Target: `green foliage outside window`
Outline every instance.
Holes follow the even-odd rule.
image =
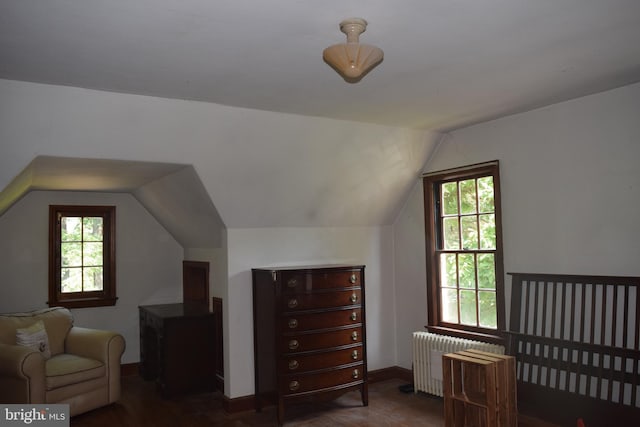
[[[442,183],[440,187],[441,236],[440,277],[442,320],[447,322],[493,329],[497,328],[496,283],[496,264],[495,260],[496,238],[496,230],[493,177],[485,177]]]
[[[66,293],[92,291],[103,291],[103,262],[104,258],[103,231],[103,217],[80,217],[66,216],[61,218],[61,242],[60,246],[61,254],[61,292]]]

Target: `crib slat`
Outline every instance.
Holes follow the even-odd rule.
[[[584,338],[585,328],[585,313],[586,293],[586,289],[587,285],[581,282],[579,287],[581,291],[580,294],[580,300],[578,301],[578,305],[581,309],[580,316],[578,317],[579,325],[579,334],[578,341],[584,342],[585,336]]]
[[[608,293],[607,288],[603,283],[602,301],[601,322],[601,331],[599,345],[605,345],[606,325],[607,297]]]
[[[616,346],[617,328],[617,317],[618,289],[617,285],[612,286],[613,290],[613,299],[611,307],[612,307],[612,316],[611,341],[610,345],[614,347]]]
[[[533,322],[531,332],[534,335],[539,335],[539,324],[538,320],[539,302],[539,287],[541,286],[541,282],[536,281],[533,290]]]
[[[635,317],[635,343],[633,348],[640,349],[640,311],[639,313],[640,307],[640,286],[636,286],[635,290],[636,294],[636,310]]]
[[[594,344],[595,330],[595,313],[596,309],[597,291],[597,286],[594,282],[591,286],[591,294],[590,327],[590,338],[588,342],[591,344]]]
[[[569,318],[569,335],[568,340],[571,341],[575,340],[575,323],[576,301],[576,286],[575,282],[570,283],[571,287],[571,291],[570,304],[571,308],[568,314]]]
[[[565,335],[566,311],[565,307],[566,307],[566,282],[560,282],[561,296],[561,302],[560,300],[561,308],[561,313],[560,317],[561,321],[560,328],[560,339],[566,340],[567,338]]]
[[[525,303],[523,308],[524,314],[524,329],[525,333],[531,333],[531,332],[528,325],[529,325],[529,318],[530,298],[531,288],[535,289],[535,286],[534,286],[532,281],[528,281],[525,296]]]
[[[628,305],[629,299],[629,289],[626,284],[624,287],[624,297],[623,295],[624,310],[622,320],[623,325],[622,340],[622,344],[621,344],[623,348],[627,348],[628,342],[628,323],[627,319],[629,318],[629,309]]]
[[[638,378],[640,374],[640,359],[633,361],[632,366],[632,382],[630,402],[631,406],[636,405],[637,398]]]

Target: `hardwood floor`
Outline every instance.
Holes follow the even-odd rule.
[[[122,396],[119,402],[72,418],[70,424],[74,427],[122,426],[192,427],[209,426],[229,427],[260,426],[276,426],[275,407],[266,408],[260,413],[250,411],[228,415],[223,409],[221,393],[208,393],[185,396],[179,398],[163,399],[157,394],[154,382],[146,382],[136,375],[122,379]],[[404,381],[394,379],[369,384],[369,407],[362,407],[359,392],[350,392],[331,402],[295,405],[287,408],[285,427],[387,426],[392,427],[444,427],[442,400],[425,394],[401,393],[398,388]],[[521,416],[519,427],[555,427],[549,424]]]

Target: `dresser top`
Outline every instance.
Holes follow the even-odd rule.
[[[321,264],[317,265],[309,265],[287,266],[262,267],[258,268],[253,268],[252,271],[266,271],[270,272],[275,271],[288,271],[292,270],[301,271],[299,270],[308,271],[315,271],[348,270],[357,270],[364,269],[366,265],[358,265],[336,264]]]

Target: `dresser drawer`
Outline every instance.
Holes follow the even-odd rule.
[[[297,331],[305,331],[319,329],[327,329],[341,326],[354,325],[362,322],[362,317],[361,308],[356,307],[344,310],[340,310],[314,314],[293,314],[283,317],[281,321],[281,330],[285,333],[294,333]]]
[[[361,275],[360,271],[348,271],[321,273],[308,273],[291,271],[293,272],[282,272],[282,287],[283,293],[298,293],[316,290],[351,287],[357,287],[361,286]]]
[[[297,354],[279,358],[279,368],[278,372],[283,373],[288,373],[292,374],[323,369],[359,362],[363,360],[363,353],[362,344],[357,346],[345,349],[337,350],[329,352],[324,352],[307,355],[303,355]]]
[[[303,334],[287,336],[283,336],[280,341],[280,352],[285,353],[294,353],[333,348],[351,344],[362,343],[362,327],[351,328],[328,332]]]
[[[345,291],[327,292],[308,294],[285,295],[281,302],[283,311],[294,311],[318,309],[345,306],[361,304],[361,289],[354,289]]]
[[[281,385],[281,392],[286,395],[302,393],[339,386],[344,386],[350,383],[362,382],[363,374],[363,364],[352,367],[345,368],[334,371],[311,374],[292,375],[285,377]]]

